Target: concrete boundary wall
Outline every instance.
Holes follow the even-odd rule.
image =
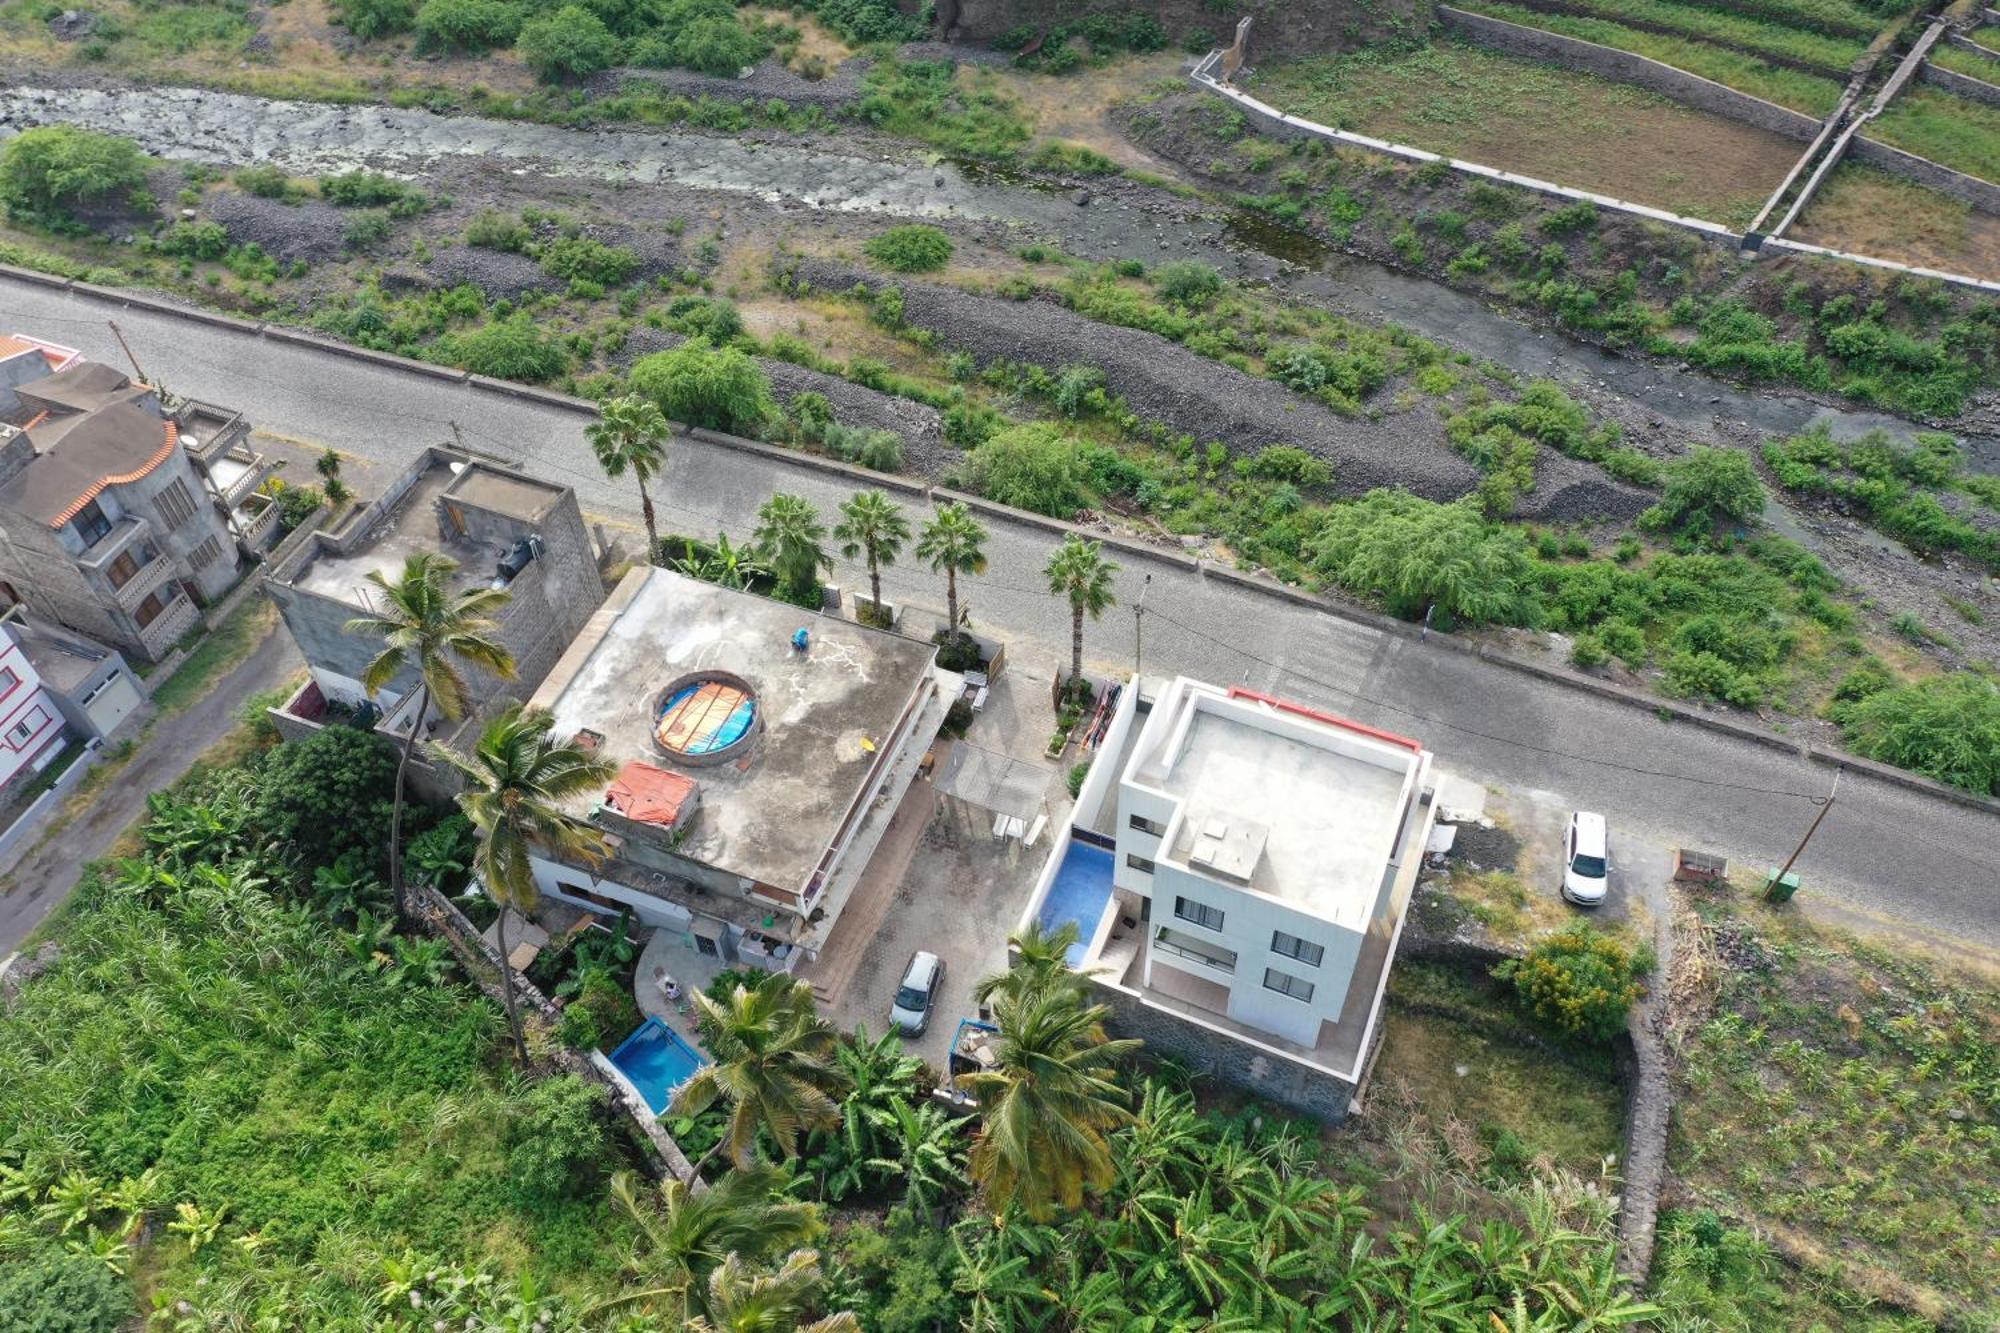
[[[1924,81],[1945,91],[1989,105],[2000,106],[2000,85],[1940,67],[1932,63],[1926,63],[1921,76]],[[2000,78],[2000,61],[1994,67],[1995,78]]]
[[[1450,651],[1474,654],[1503,667],[1743,740],[1796,753],[1816,764],[1847,767],[1885,782],[1960,805],[2000,814],[2000,802],[1841,751],[1799,744],[1763,727],[1741,722],[1558,667],[1506,654],[1471,641],[1437,633],[1428,640]],[[1408,638],[1418,637],[1420,627],[1286,585],[1278,581],[1212,565],[1176,552],[934,487],[925,493],[948,500],[961,500],[1004,520],[1033,524],[1058,535],[1074,532],[1133,555],[1195,570],[1205,577],[1222,579],[1259,594],[1311,607],[1335,617]],[[844,475],[862,484],[916,494],[911,480],[816,456],[699,429],[684,432],[718,446],[752,452],[782,463]],[[1267,115],[1298,126],[1298,133],[1316,133],[1370,147],[1379,143],[1289,118],[1205,77],[1202,82],[1235,100],[1260,106]],[[1877,266],[1946,279],[2000,292],[2000,284],[1938,274],[1880,260],[1857,259]],[[1792,242],[1774,241],[1767,244],[1843,258],[1856,258]],[[579,399],[564,399],[559,405],[584,417],[596,413]],[[1446,160],[1433,153],[1381,145],[1428,161]],[[1492,169],[1464,163],[1490,179],[1519,180]],[[1566,198],[1596,198],[1564,187],[1548,187]],[[1214,52],[1197,67],[1198,74],[1219,59]],[[0,264],[0,280],[21,272]],[[1695,224],[1727,237],[1732,234],[1712,224]],[[1673,215],[1643,209],[1648,214],[1673,222]]]
[[[1958,32],[1947,33],[1946,41],[1957,48],[1971,51],[1996,63],[1996,68],[2000,68],[2000,53],[1981,44]]]
[[[1946,282],[2000,295],[2000,281],[1981,279],[1903,264],[1870,256],[1774,237],[1764,241],[1764,249],[1779,248],[1858,264]]]
[[[1613,17],[1588,7],[1559,0],[1505,0],[1511,6],[1545,14],[1614,23],[1621,27],[1668,37],[1682,42],[1724,50],[1767,64],[1844,82],[1850,77],[1852,69],[1757,49],[1716,37],[1695,35],[1666,23],[1625,15]]]
[[[1857,135],[1849,146],[1848,155],[1854,159],[1948,195],[1986,213],[2000,215],[2000,185],[1951,169],[1864,135]]]
[[[1755,97],[1655,60],[1595,43],[1440,5],[1435,13],[1446,30],[1493,49],[1544,60],[1653,90],[1683,104],[1801,141],[1810,141],[1822,127],[1819,119]]]

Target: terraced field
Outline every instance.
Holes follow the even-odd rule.
[[[1952,169],[2000,183],[2000,109],[1931,87],[1912,86],[1899,95],[1884,114],[1869,125],[1868,135]]]

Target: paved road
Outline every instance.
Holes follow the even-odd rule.
[[[1423,738],[1455,772],[1602,811],[1616,830],[1723,851],[1743,865],[1777,864],[1804,831],[1829,774],[1784,754],[1653,717],[1423,644],[1379,634],[1318,611],[1257,597],[1164,564],[1130,558],[1117,581],[1121,606],[1132,605],[1144,574],[1152,574],[1145,621],[1145,668],[1277,691]],[[586,511],[625,523],[635,515],[634,493],[601,477],[584,444],[578,418],[558,410],[155,314],[131,311],[117,317],[147,373],[171,388],[243,409],[259,426],[371,458],[400,459],[424,444],[448,442],[455,421],[471,446],[518,459],[533,472],[576,486]],[[1811,892],[2000,948],[2000,820],[1886,784],[1852,777],[1799,867]],[[757,505],[778,488],[802,493],[828,511],[849,489],[822,473],[687,440],[678,442],[660,504],[662,527],[745,536]],[[1052,540],[1038,528],[995,524],[988,576],[968,581],[972,615],[1024,656],[1052,662],[1067,654],[1067,614],[1035,582]],[[93,357],[118,362],[103,306],[73,295],[0,280],[0,333],[20,329],[78,346]],[[1101,668],[1130,668],[1133,620],[1122,607],[1091,629],[1086,646]],[[916,569],[897,568],[884,578],[891,600],[941,605],[939,581]]]

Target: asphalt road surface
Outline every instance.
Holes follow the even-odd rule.
[[[1787,755],[1596,698],[1425,644],[1379,633],[1316,610],[1252,594],[1167,564],[1123,556],[1115,608],[1086,632],[1086,655],[1099,670],[1130,670],[1134,649],[1132,606],[1148,573],[1143,668],[1279,693],[1422,739],[1451,771],[1605,813],[1614,831],[1722,852],[1741,866],[1775,866],[1788,855],[1812,819],[1831,772]],[[79,296],[0,278],[0,332],[25,332],[81,348],[90,357],[125,365],[105,320],[115,317],[147,375],[172,390],[243,410],[258,429],[396,464],[426,445],[450,443],[454,422],[469,447],[515,460],[535,474],[574,486],[587,513],[623,524],[636,520],[636,491],[599,473],[574,413],[155,313],[117,309]],[[1848,776],[1833,810],[1797,866],[1808,892],[1989,948],[2000,947],[2000,819],[1867,777]],[[662,529],[746,537],[758,505],[777,489],[803,494],[828,514],[852,488],[822,472],[683,438],[656,493]],[[1030,525],[990,523],[989,574],[962,583],[977,626],[1008,641],[1014,659],[1042,669],[1068,657],[1068,611],[1042,588],[1038,574],[1054,539]],[[941,607],[941,580],[907,564],[884,573],[889,600]],[[837,577],[853,585],[861,573],[845,568]]]

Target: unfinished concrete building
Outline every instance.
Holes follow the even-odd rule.
[[[552,711],[557,734],[596,751],[619,766],[605,793],[578,801],[573,812],[609,834],[614,855],[598,866],[535,858],[542,893],[588,907],[633,911],[642,923],[676,931],[693,950],[721,961],[789,971],[817,954],[830,936],[963,683],[937,667],[932,645],[646,566],[627,575],[531,700]]]
[[[394,581],[410,556],[424,551],[456,561],[455,589],[487,585],[508,591],[495,636],[516,659],[515,678],[502,681],[465,667],[479,710],[444,733],[434,709],[424,723],[434,739],[451,740],[537,686],[605,598],[595,550],[573,491],[467,455],[432,447],[424,452],[373,504],[353,511],[335,530],[317,532],[270,570],[266,586],[309,667],[309,681],[273,714],[283,734],[297,738],[328,722],[361,716],[396,736],[407,735],[415,698],[413,665],[372,698],[361,682],[368,665],[384,648],[380,638],[348,631],[348,622],[382,607],[382,594],[370,575]]]

